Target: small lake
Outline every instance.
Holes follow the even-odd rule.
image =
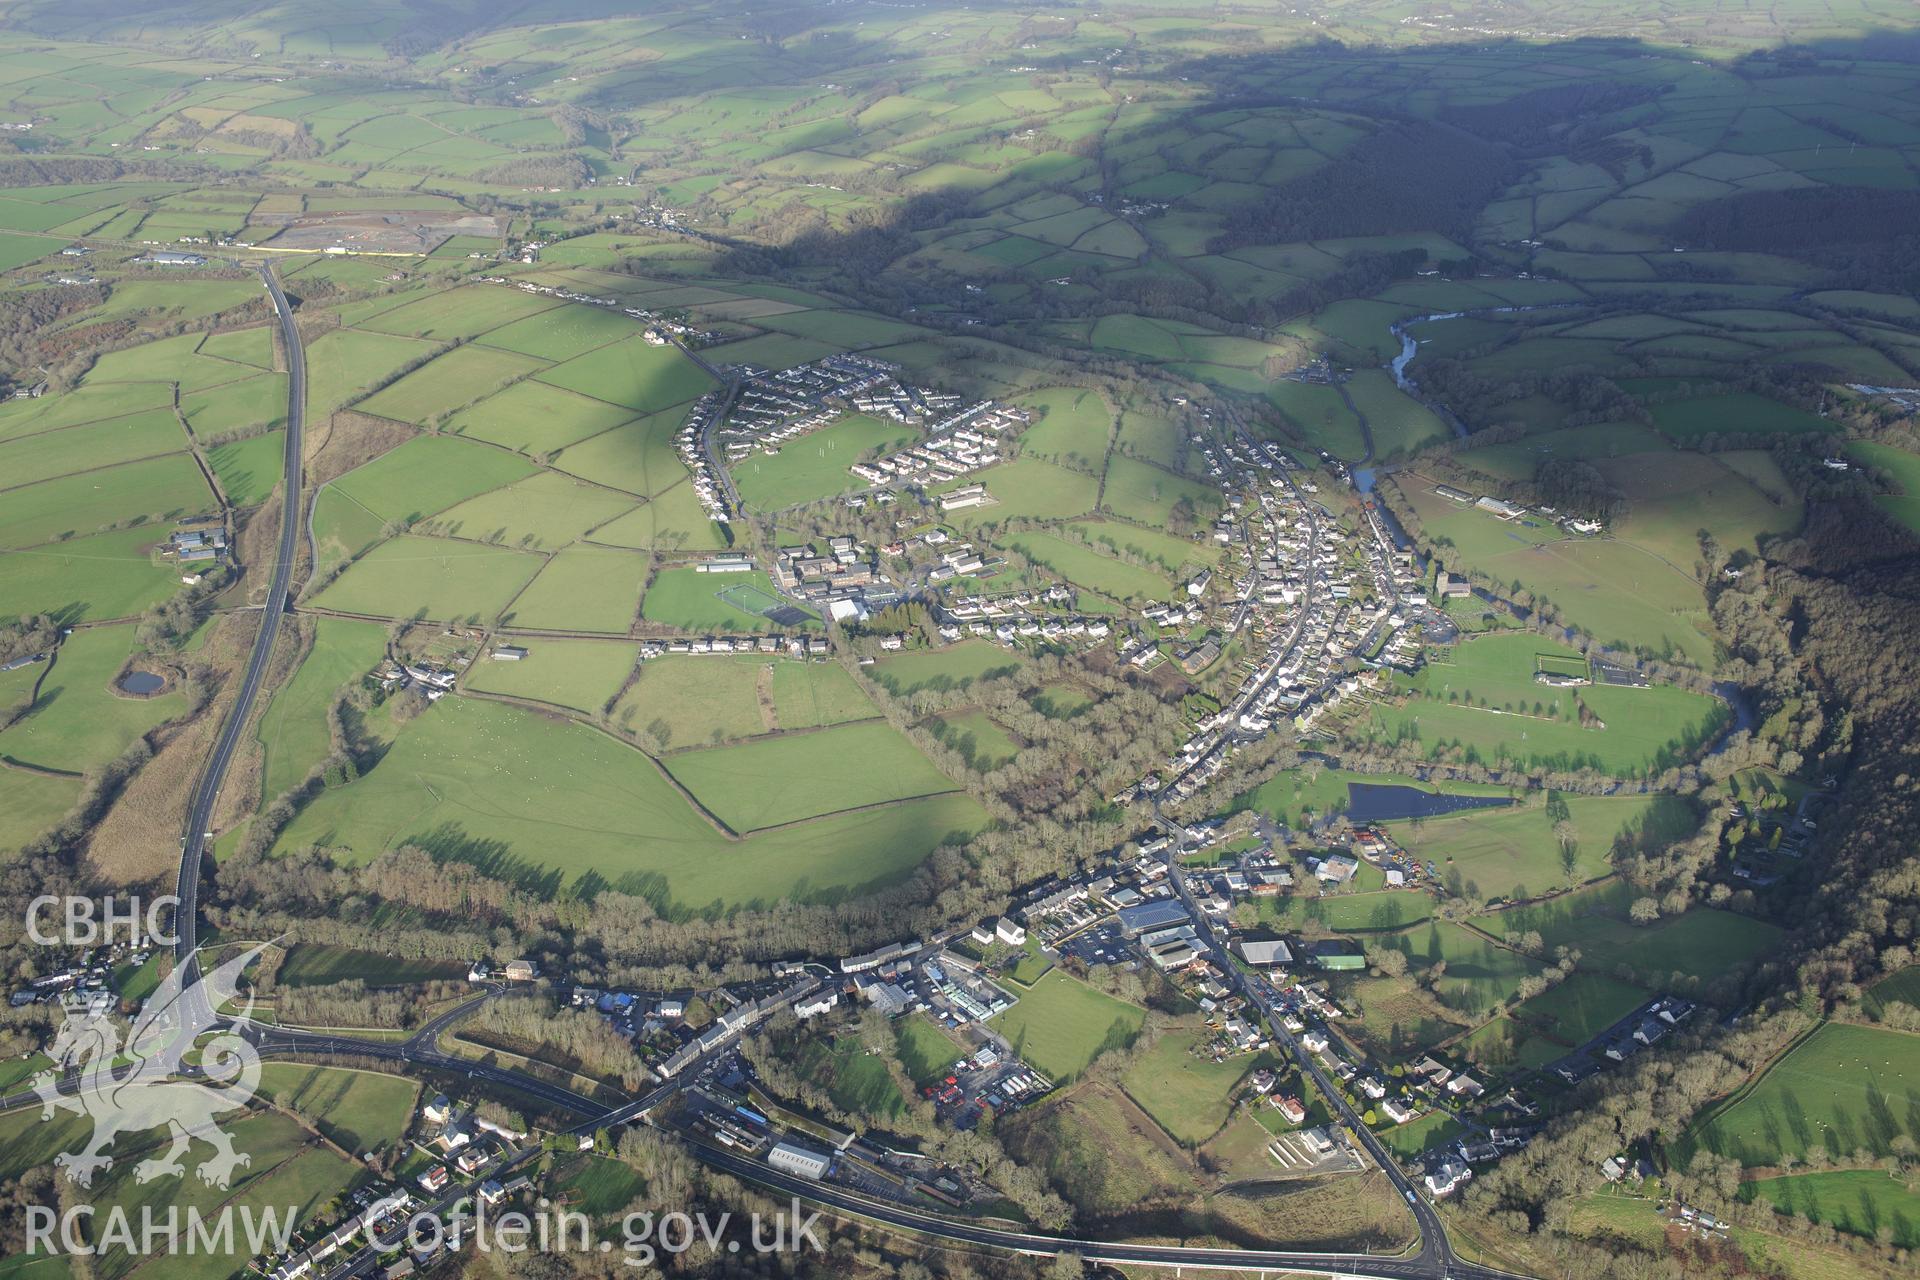
[[[147,695],[157,693],[165,687],[167,681],[161,676],[147,671],[132,671],[120,679],[117,687],[127,693],[138,695]]]
[[[1346,815],[1351,822],[1363,823],[1435,817],[1468,810],[1512,805],[1513,801],[1503,796],[1482,796],[1435,794],[1411,786],[1392,784],[1348,783],[1349,803]]]

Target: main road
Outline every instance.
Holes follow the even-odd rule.
[[[197,955],[198,888],[213,808],[265,677],[288,602],[301,525],[302,433],[306,386],[304,353],[290,306],[270,264],[259,268],[276,310],[287,360],[288,392],[279,539],[261,622],[238,692],[190,798],[177,878],[173,952],[182,976],[182,1013],[187,1025],[208,1026],[212,1013],[200,977]]]

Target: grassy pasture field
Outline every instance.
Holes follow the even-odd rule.
[[[557,469],[593,482],[643,496],[657,497],[687,480],[689,472],[673,447],[672,438],[687,417],[687,406],[676,407],[632,419],[565,447],[551,461]]]
[[[1518,1066],[1540,1068],[1565,1056],[1617,1022],[1651,997],[1646,989],[1597,973],[1580,970],[1548,991],[1516,1005],[1508,1016],[1488,1024],[1470,1038],[1467,1047],[1475,1061],[1490,1067]]]
[[[260,720],[257,735],[265,753],[260,794],[266,801],[284,794],[324,760],[332,747],[327,715],[333,699],[344,687],[372,672],[386,654],[385,629],[378,623],[323,617],[314,620],[314,644],[290,680],[276,690]]]
[[[1616,840],[1646,835],[1671,841],[1691,833],[1696,821],[1690,807],[1677,797],[1665,796],[1564,797],[1575,837],[1570,858],[1555,833],[1555,821],[1543,806],[1471,810],[1411,823],[1393,823],[1397,839],[1418,859],[1435,861],[1444,879],[1456,873],[1486,897],[1520,897],[1606,874]]]
[[[991,1019],[991,1025],[1011,1043],[1017,1055],[1058,1084],[1079,1075],[1101,1052],[1130,1044],[1144,1022],[1145,1010],[1107,995],[1056,968],[1041,977],[1012,1007]]]
[[[207,450],[207,458],[228,500],[237,507],[256,506],[265,500],[279,483],[283,474],[285,431],[281,429],[216,446]]]
[[[336,410],[367,394],[408,366],[436,355],[436,344],[349,328],[338,328],[304,343],[308,371],[307,418],[317,423]]]
[[[1629,923],[1627,912],[1634,893],[1623,882],[1611,881],[1538,903],[1505,910],[1479,921],[1488,932],[1502,934],[1538,930],[1549,950],[1564,945],[1581,951],[1584,966],[1614,973],[1625,972],[1650,985],[1666,985],[1672,980],[1713,980],[1738,967],[1763,961],[1773,955],[1784,933],[1775,925],[1715,908],[1696,908],[1643,925]]]
[[[1651,410],[1655,425],[1670,436],[1683,442],[1706,434],[1759,434],[1833,431],[1834,425],[1817,416],[1751,392],[1729,392],[1723,394],[1658,403]]]
[[[180,591],[179,573],[150,554],[148,549],[165,536],[161,527],[145,526],[16,550],[0,550],[0,596],[4,596],[7,611],[16,615],[43,612],[64,624],[130,617]]]
[[[543,382],[639,412],[653,412],[694,399],[712,386],[707,374],[675,348],[650,346],[636,336],[571,359],[536,375]]]
[[[1890,446],[1855,440],[1847,445],[1848,454],[1886,474],[1900,491],[1877,496],[1876,500],[1892,517],[1920,534],[1920,456]]]
[[[1412,970],[1423,970],[1442,960],[1446,965],[1446,972],[1434,986],[1442,1004],[1462,1015],[1474,1019],[1501,1006],[1515,994],[1521,979],[1539,972],[1543,966],[1528,957],[1496,945],[1468,928],[1450,922],[1431,922],[1398,934],[1375,939],[1375,945],[1397,949],[1408,957]]]
[[[963,688],[977,680],[1013,673],[1023,665],[1020,657],[987,641],[967,640],[941,649],[925,649],[888,655],[868,670],[872,678],[896,696],[903,696],[924,688],[944,689]]]
[[[464,677],[464,688],[555,705],[594,715],[619,692],[638,660],[638,644],[626,641],[544,638],[518,641],[530,651],[519,661],[502,661],[484,657],[471,664]]]
[[[421,1086],[402,1077],[361,1070],[346,1070],[286,1063],[270,1063],[262,1065],[260,1093],[270,1100],[316,1117],[323,1133],[354,1153],[371,1151],[405,1133]]]
[[[1778,1212],[1816,1221],[1857,1236],[1875,1239],[1884,1228],[1895,1246],[1910,1249],[1920,1245],[1920,1190],[1891,1171],[1863,1169],[1804,1173],[1747,1181],[1740,1186],[1741,1199],[1767,1203]]]
[[[427,434],[409,440],[332,482],[332,486],[384,521],[407,523],[435,514],[463,500],[535,473],[532,463],[505,451],[487,448],[449,436]]]
[[[1019,438],[1022,452],[1052,461],[1064,462],[1078,470],[1090,470],[1101,466],[1113,431],[1113,413],[1099,392],[1072,388],[1052,388],[1024,396],[1020,403],[1040,413],[1040,420]]]
[[[777,672],[789,663],[777,659],[774,676],[766,675],[768,659],[735,655],[669,655],[646,661],[614,709],[614,722],[629,733],[647,732],[662,750],[691,748],[762,735],[778,727],[762,697],[763,686],[778,678]]]
[[[444,510],[419,526],[422,531],[532,550],[553,549],[575,541],[636,506],[633,496],[602,488],[554,471],[542,471],[513,481]]]
[[[49,830],[71,810],[81,796],[82,780],[78,777],[55,776],[14,769],[0,769],[0,855],[10,855]]]
[[[453,412],[550,366],[546,362],[526,356],[470,345],[457,347],[392,382],[356,405],[360,411],[409,423],[422,424],[444,420]]]
[[[406,534],[382,543],[359,559],[313,599],[315,607],[375,617],[485,620],[497,617],[545,564],[537,555],[482,544]]]
[[[8,490],[57,477],[185,450],[188,442],[171,411],[153,410],[90,424],[13,439],[0,445],[0,473]]]
[[[548,894],[586,878],[641,893],[682,910],[713,903],[740,904],[845,892],[904,875],[951,835],[970,834],[985,823],[985,812],[965,795],[943,795],[804,822],[742,840],[730,839],[701,817],[639,753],[584,725],[541,716],[502,704],[449,697],[406,726],[380,764],[348,786],[325,792],[282,833],[279,849],[324,845],[350,861],[370,859],[386,849],[413,843]],[[566,840],[554,840],[554,806],[559,795],[567,799]]]
[[[447,419],[445,430],[532,455],[552,452],[631,420],[634,413],[626,407],[592,399],[528,378],[465,405]]]
[[[1872,1027],[1827,1022],[1762,1073],[1752,1084],[1700,1118],[1686,1140],[1689,1146],[1702,1146],[1751,1166],[1779,1165],[1784,1154],[1802,1159],[1816,1145],[1841,1156],[1863,1149],[1878,1155],[1886,1155],[1899,1137],[1920,1138],[1908,1101],[1920,1087],[1920,1040],[1910,1034]]]
[[[211,514],[217,509],[213,495],[197,465],[186,454],[176,453],[48,480],[7,491],[0,509],[0,549],[17,549],[131,525]]]
[[[960,753],[971,767],[983,771],[997,768],[1011,760],[1019,753],[1019,743],[983,710],[972,709],[948,713],[925,722],[926,726],[943,744]]]
[[[923,1087],[945,1077],[955,1063],[963,1056],[961,1046],[926,1015],[915,1013],[896,1020],[893,1025],[896,1039],[896,1050],[903,1066],[917,1087]]]
[[[1074,585],[1120,601],[1168,600],[1174,592],[1172,581],[1163,573],[1125,561],[1049,532],[1029,532],[1005,538],[1005,545]]]
[[[1576,652],[1524,633],[1473,636],[1454,646],[1449,660],[1428,665],[1409,682],[1410,696],[1402,705],[1377,707],[1367,725],[1367,735],[1423,743],[1431,755],[1454,746],[1482,760],[1508,759],[1561,766],[1586,764],[1625,776],[1657,772],[1707,740],[1729,713],[1712,697],[1670,687],[1587,686],[1568,690],[1539,685],[1532,677],[1543,658],[1577,660]],[[1598,720],[1582,720],[1582,706]]]
[[[111,761],[143,734],[187,710],[186,698],[176,687],[146,698],[120,694],[112,686],[123,670],[138,654],[133,625],[90,627],[72,632],[58,648],[50,668],[43,669],[37,698],[27,712],[0,733],[0,754],[39,768],[76,774]]]
[[[289,948],[276,979],[281,987],[323,985],[354,979],[373,984],[395,984],[425,982],[435,979],[464,977],[466,966],[459,962],[419,960],[325,944],[297,943]]]
[[[745,833],[842,811],[951,792],[955,785],[888,724],[872,721],[675,754],[666,763],[671,772],[702,804],[735,831]]]
[[[1221,1061],[1195,1056],[1193,1050],[1213,1038],[1207,1030],[1168,1028],[1120,1080],[1125,1091],[1172,1136],[1186,1146],[1199,1146],[1217,1133],[1230,1114],[1232,1096],[1239,1083],[1256,1067],[1275,1065],[1270,1055],[1234,1056]]]
[[[996,501],[991,505],[954,512],[947,517],[952,523],[969,528],[1013,518],[1043,521],[1069,519],[1092,511],[1100,488],[1098,478],[1035,458],[1018,458],[975,473],[959,483],[983,483]]]
[[[866,719],[877,714],[877,709],[869,697],[837,662],[777,663],[772,670],[772,692],[778,725],[784,729],[816,728]]]
[[[626,634],[634,624],[649,564],[647,557],[625,550],[582,544],[565,547],[552,557],[501,617],[502,624],[520,628]]]

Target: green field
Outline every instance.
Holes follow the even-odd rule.
[[[1810,1147],[1821,1147],[1834,1156],[1846,1156],[1863,1149],[1875,1155],[1887,1155],[1899,1138],[1920,1138],[1909,1100],[1920,1087],[1920,1040],[1909,1034],[1876,1028],[1830,1023],[1821,1026],[1734,1098],[1708,1113],[1687,1136],[1689,1144],[1700,1145],[1750,1166],[1778,1165],[1783,1153],[1804,1160]]]
[[[1016,1005],[992,1019],[991,1025],[1011,1043],[1017,1055],[1058,1084],[1070,1079],[1085,1069],[1101,1052],[1130,1043],[1144,1022],[1144,1010],[1109,996],[1055,968],[1022,994]]]
[[[1784,934],[1775,925],[1714,908],[1695,908],[1677,917],[1665,917],[1646,925],[1632,925],[1626,916],[1634,893],[1624,884],[1614,881],[1535,904],[1504,911],[1479,921],[1491,933],[1503,935],[1537,929],[1549,949],[1565,945],[1581,952],[1584,966],[1611,973],[1626,972],[1650,985],[1663,986],[1675,979],[1713,980],[1738,967],[1773,957]]]
[[[449,436],[433,435],[414,438],[332,482],[334,487],[383,520],[408,523],[439,512],[464,500],[535,473],[532,464],[508,452],[487,448]]]
[[[322,1132],[354,1154],[370,1151],[405,1132],[420,1087],[410,1079],[368,1071],[346,1070],[270,1062],[261,1068],[260,1094],[278,1104],[318,1118]]]
[[[402,984],[463,977],[466,967],[458,963],[407,959],[395,956],[323,944],[296,944],[288,950],[277,976],[277,982],[281,987],[319,985],[358,979],[370,984]]]
[[[350,683],[371,674],[386,654],[385,629],[375,623],[325,617],[314,620],[314,644],[291,679],[277,691],[259,721],[258,736],[265,754],[261,794],[267,800],[278,797],[303,780],[330,753],[332,740],[327,717],[334,697]]]
[[[1052,533],[1033,532],[1020,534],[1005,540],[1005,545],[1074,585],[1118,600],[1143,602],[1170,599],[1175,591],[1168,577],[1154,569],[1132,564]]]
[[[178,571],[149,555],[148,548],[165,539],[162,527],[146,526],[14,551],[0,551],[0,585],[9,613],[44,612],[64,623],[127,618],[181,590]]]
[[[730,839],[701,817],[639,753],[588,727],[486,702],[450,697],[405,727],[381,763],[350,785],[323,793],[282,835],[279,848],[327,845],[352,862],[410,842],[548,893],[587,877],[683,907],[713,903],[741,904],[846,891],[903,876],[950,835],[976,832],[986,819],[976,802],[949,794],[801,823],[743,840]],[[556,843],[553,806],[557,795],[567,796],[566,840]]]
[[[582,355],[536,375],[542,381],[599,400],[643,412],[652,412],[689,401],[709,389],[710,381],[700,369],[673,347],[650,347],[637,336]]]
[[[1450,922],[1436,922],[1373,940],[1373,945],[1396,949],[1408,956],[1410,970],[1420,973],[1444,961],[1446,973],[1433,985],[1437,996],[1450,1009],[1471,1017],[1491,1012],[1513,996],[1522,978],[1538,972],[1543,966],[1525,956],[1495,945],[1474,931]]]
[[[526,657],[514,662],[483,657],[475,661],[464,677],[464,688],[556,705],[591,715],[599,712],[620,690],[638,661],[638,644],[623,641],[547,638],[507,638],[500,638],[495,645],[513,643],[529,649]]]
[[[482,621],[496,617],[541,569],[543,561],[537,555],[475,543],[407,534],[383,543],[361,558],[314,599],[316,607],[376,617]]]
[[[1020,744],[982,709],[948,713],[927,722],[926,726],[945,745],[963,756],[970,767],[983,771],[997,768],[1013,759],[1018,753]]]
[[[1878,1170],[1840,1170],[1766,1178],[1741,1184],[1741,1198],[1770,1204],[1776,1211],[1823,1223],[1842,1231],[1874,1240],[1885,1229],[1894,1245],[1908,1250],[1920,1245],[1920,1188],[1893,1172]]]
[[[1915,532],[1920,534],[1920,456],[1890,446],[1854,440],[1847,445],[1849,455],[1878,469],[1890,477],[1898,492],[1879,495],[1876,500],[1889,514]]]
[[[680,631],[696,633],[747,633],[781,630],[758,612],[751,612],[730,602],[736,600],[762,608],[776,607],[783,602],[775,593],[770,576],[759,570],[741,573],[706,574],[692,568],[662,568],[647,587],[640,614],[645,620]]]
[[[1381,705],[1368,723],[1368,736],[1399,742],[1416,741],[1430,756],[1453,750],[1469,760],[1489,762],[1504,760],[1563,768],[1591,767],[1623,776],[1649,775],[1689,757],[1729,715],[1715,698],[1671,687],[1588,686],[1565,690],[1537,684],[1533,677],[1542,660],[1573,659],[1578,655],[1528,633],[1473,636],[1454,646],[1448,658],[1428,664],[1407,686],[1413,695],[1402,706]]]
[[[780,662],[773,667],[772,690],[776,715],[781,729],[800,729],[826,726],[864,719],[878,713],[872,702],[841,665],[829,662]]]
[[[1191,1052],[1212,1039],[1211,1031],[1167,1029],[1121,1078],[1127,1093],[1177,1140],[1190,1147],[1202,1144],[1215,1134],[1228,1119],[1233,1092],[1244,1077],[1257,1067],[1275,1065],[1268,1054],[1232,1056],[1218,1062]]]
[[[541,471],[448,508],[420,526],[423,531],[527,550],[552,550],[578,539],[635,507],[634,497],[589,484],[554,471]]]
[[[177,453],[41,482],[7,492],[0,508],[0,549],[23,548],[132,525],[206,515],[216,511],[214,497],[197,466],[187,455]]]
[[[1616,841],[1644,838],[1668,842],[1691,834],[1696,822],[1691,809],[1681,798],[1669,796],[1584,797],[1565,796],[1566,818],[1551,817],[1544,805],[1462,812],[1413,823],[1395,824],[1396,836],[1415,858],[1435,861],[1444,879],[1456,872],[1483,897],[1521,897],[1606,874]],[[1555,829],[1559,820],[1572,823],[1573,840],[1570,851],[1561,844]]]
[[[869,670],[874,680],[898,697],[926,688],[941,689],[963,688],[977,680],[1013,673],[1022,666],[1019,656],[986,641],[968,640],[945,648],[912,651],[887,656]]]
[[[890,726],[874,721],[677,754],[667,762],[671,773],[712,813],[736,832],[745,833],[842,811],[951,792],[955,786]]]
[[[521,628],[599,632],[623,635],[633,626],[648,565],[646,557],[621,550],[579,544],[561,550],[519,595],[501,621]]]
[[[893,1024],[896,1038],[896,1049],[904,1068],[917,1086],[923,1087],[945,1077],[962,1054],[961,1046],[937,1025],[924,1015],[916,1013],[896,1020]]]
[[[1645,989],[1595,972],[1579,971],[1546,992],[1516,1005],[1508,1017],[1488,1024],[1473,1036],[1467,1048],[1476,1061],[1491,1067],[1513,1066],[1542,1067],[1572,1052],[1647,1001],[1651,994]]]
[[[147,731],[185,712],[188,703],[177,686],[150,698],[121,695],[111,686],[137,652],[133,626],[108,626],[74,631],[60,646],[50,669],[45,669],[34,706],[0,733],[0,755],[44,769],[76,773],[110,762]]]
[[[863,415],[853,415],[790,441],[771,454],[754,453],[730,468],[744,504],[756,510],[767,511],[813,502],[868,486],[847,470],[850,465],[876,453],[891,452],[916,436],[909,426]]]

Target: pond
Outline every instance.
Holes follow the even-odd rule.
[[[1514,802],[1507,797],[1436,794],[1410,786],[1393,784],[1348,783],[1349,805],[1345,816],[1353,823],[1363,823],[1434,817],[1473,809],[1508,806]]]
[[[148,695],[156,693],[163,689],[167,683],[163,676],[150,672],[136,670],[128,673],[119,680],[118,686],[122,691],[137,695]]]

